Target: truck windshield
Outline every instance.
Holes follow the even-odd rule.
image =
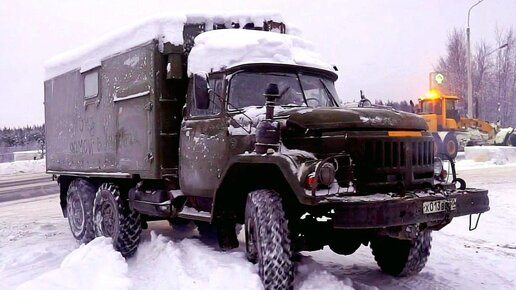
[[[438,115],[442,114],[441,107],[441,102],[438,100],[434,101],[426,101],[422,102],[422,106],[421,111],[422,113],[431,114],[438,114]]]
[[[283,96],[277,101],[278,106],[295,107],[301,106],[306,107],[331,107],[335,106],[336,92],[334,86],[333,81],[320,76],[289,73],[269,73],[241,72],[234,75],[231,79],[229,91],[229,109],[235,109],[253,106],[264,106],[265,102],[263,95],[269,83],[277,83],[280,92],[284,92]]]

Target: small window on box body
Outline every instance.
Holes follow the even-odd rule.
[[[86,99],[91,98],[97,97],[99,93],[99,76],[98,71],[91,71],[93,72],[88,72],[84,74],[84,96]]]

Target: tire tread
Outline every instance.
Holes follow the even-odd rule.
[[[123,197],[118,186],[112,183],[103,183],[97,192],[94,206],[102,201],[101,191],[109,191],[112,195],[117,205],[119,225],[119,232],[113,240],[113,246],[118,251],[126,258],[128,258],[134,255],[140,242],[140,235],[142,231],[141,220],[140,214],[130,209],[127,201]],[[95,225],[95,228],[98,235],[102,235],[100,225]]]
[[[424,267],[430,254],[431,244],[431,231],[427,230],[419,232],[418,237],[411,241],[407,240],[400,240],[388,237],[379,237],[372,240],[371,243],[372,252],[377,263],[383,272],[396,276],[410,276],[419,273]]]
[[[283,209],[281,197],[278,193],[271,190],[257,190],[249,194],[246,206],[246,221],[249,216],[255,220],[259,237],[256,242],[257,246],[262,254],[256,256],[248,255],[248,259],[252,262],[258,261],[259,272],[266,290],[273,289],[291,289],[293,281],[293,268],[291,244],[289,236],[288,220]]]

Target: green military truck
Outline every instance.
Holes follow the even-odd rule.
[[[112,237],[115,249],[128,258],[136,252],[142,230],[152,220],[195,221],[202,228],[208,224],[215,227],[221,249],[238,247],[236,227],[244,224],[247,259],[257,264],[265,289],[291,289],[295,271],[293,257],[296,252],[318,250],[327,245],[338,254],[350,255],[362,245],[370,245],[378,265],[383,271],[396,276],[412,275],[422,270],[429,254],[432,231],[442,229],[455,217],[489,211],[487,190],[466,188],[464,181],[456,178],[447,183],[442,160],[434,156],[432,137],[423,118],[386,107],[372,106],[367,99],[341,106],[334,86],[337,76],[333,68],[320,60],[307,41],[289,34],[288,28],[276,15],[177,15],[148,20],[110,35],[95,43],[51,60],[46,64],[45,99],[47,172],[56,176],[60,187],[60,205],[75,238],[84,244],[99,236]]]

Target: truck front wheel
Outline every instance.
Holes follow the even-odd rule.
[[[84,179],[76,179],[71,182],[67,192],[67,204],[66,208],[67,212],[67,216],[71,231],[75,239],[82,243],[87,243],[95,238],[92,214],[93,216],[93,205],[96,189],[91,183]]]
[[[112,237],[114,248],[127,258],[132,256],[136,252],[140,239],[140,235],[142,230],[140,217],[139,213],[135,212],[130,209],[127,201],[121,195],[119,188],[115,184],[109,183],[104,183],[97,191],[93,206],[95,233],[99,236]]]
[[[258,263],[259,273],[266,290],[276,289],[280,290],[285,289],[291,289],[293,280],[293,269],[291,245],[289,234],[288,223],[283,208],[280,195],[272,190],[258,190],[250,193],[247,198],[245,213],[245,228],[246,252],[248,260],[254,263]]]
[[[412,240],[402,240],[389,237],[376,237],[371,242],[371,246],[373,254],[377,263],[383,272],[396,276],[408,276],[416,274],[423,269],[430,253],[431,243],[431,231],[425,230],[420,232],[416,238]]]

